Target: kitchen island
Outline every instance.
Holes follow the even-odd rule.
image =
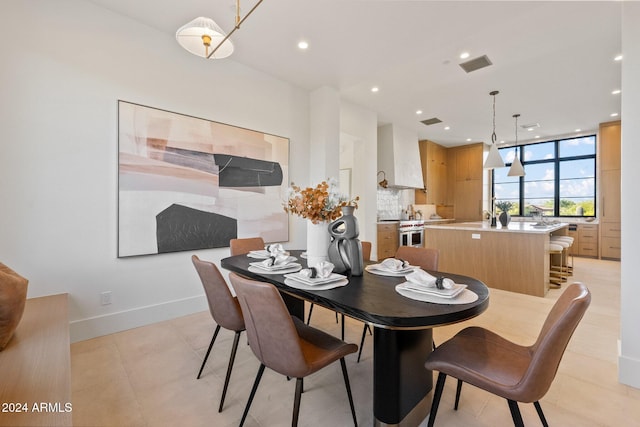
[[[521,222],[513,221],[506,227],[498,226],[492,227],[486,222],[477,222],[457,223],[425,226],[425,247],[435,248],[439,250],[439,271],[471,276],[481,280],[489,287],[536,296],[544,296],[549,288],[549,272],[550,268],[549,245],[551,235],[566,235],[568,223],[558,223],[538,226],[531,222]]]

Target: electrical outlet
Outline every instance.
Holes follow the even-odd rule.
[[[108,305],[112,303],[112,292],[110,291],[105,291],[100,294],[100,297],[101,305]]]

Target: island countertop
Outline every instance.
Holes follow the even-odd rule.
[[[526,233],[545,234],[554,232],[568,226],[568,223],[554,223],[537,226],[535,222],[515,221],[511,221],[506,228],[499,224],[495,227],[491,227],[489,223],[485,221],[481,222],[471,222],[440,224],[426,224],[425,229],[441,229],[456,230],[479,231],[484,231],[506,233],[510,232],[515,233]]]

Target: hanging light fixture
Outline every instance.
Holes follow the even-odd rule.
[[[497,137],[495,131],[495,97],[500,91],[493,91],[489,93],[493,98],[493,129],[491,137],[491,146],[486,160],[483,167],[486,169],[491,169],[505,167],[504,161],[502,159],[499,153],[496,143]]]
[[[235,26],[228,35],[211,19],[204,17],[199,17],[186,24],[177,30],[176,35],[176,39],[180,45],[188,51],[196,55],[206,58],[221,59],[230,56],[234,50],[234,46],[229,38],[262,2],[264,0],[258,0],[251,10],[243,17],[240,16],[240,0],[236,0],[236,13]]]
[[[519,114],[514,114],[513,116],[515,119],[515,136],[516,134],[515,143],[515,156],[507,175],[510,176],[525,176],[525,172],[518,153],[518,125],[517,125]]]

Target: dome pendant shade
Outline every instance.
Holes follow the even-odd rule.
[[[208,58],[211,51],[225,39],[227,35],[212,19],[204,17],[198,17],[177,30],[176,35],[177,42],[184,48],[191,53],[201,57]],[[234,47],[231,41],[228,39],[217,48],[211,58],[220,59],[230,56],[234,52]]]
[[[507,175],[510,176],[525,176],[525,173],[521,162],[516,152],[516,155],[509,170]]]
[[[489,150],[488,155],[486,159],[483,167],[486,169],[490,169],[499,168],[505,167],[504,161],[500,155],[497,147],[495,143],[492,143]]]

